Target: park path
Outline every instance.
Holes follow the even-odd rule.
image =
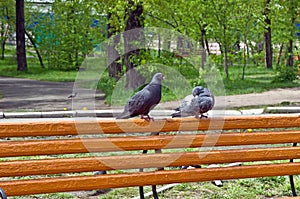
[[[72,99],[68,98],[73,92],[74,82],[56,82],[40,81],[20,78],[0,77],[0,91],[3,97],[0,100],[0,111],[51,111],[68,110],[72,110]],[[98,100],[96,106],[97,109],[107,107],[104,103],[104,95],[100,93],[98,96]],[[83,105],[89,102],[82,101]]]
[[[73,91],[74,82],[53,82],[41,81],[19,78],[0,77],[0,91],[4,97],[0,101],[0,112],[7,111],[49,111],[68,110],[72,110],[72,99],[67,98]],[[216,97],[216,103],[215,108],[217,109],[226,107],[226,109],[241,107],[273,105],[279,104],[283,102],[288,102],[300,106],[300,87],[296,88],[276,89],[265,92],[230,96],[223,97],[225,96]],[[104,103],[104,95],[101,93],[96,93],[95,109],[109,109],[111,108]],[[160,109],[173,109],[179,105],[179,101],[160,103],[157,108]],[[81,99],[77,97],[76,100],[78,99],[82,100],[82,104],[88,104],[90,99]],[[81,101],[76,101],[77,105],[81,103]],[[116,109],[121,107],[112,107]]]

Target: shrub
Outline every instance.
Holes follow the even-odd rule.
[[[297,68],[296,66],[292,67],[288,67],[284,65],[279,66],[276,70],[276,74],[275,74],[273,82],[282,82],[291,81],[289,82],[296,80],[297,76]]]

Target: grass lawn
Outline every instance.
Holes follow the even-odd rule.
[[[174,187],[159,194],[159,199],[227,199],[235,199],[239,198],[248,199],[261,199],[274,198],[282,196],[291,196],[291,191],[289,183],[288,177],[266,177],[264,178],[256,178],[224,181],[222,187],[218,187],[209,182],[189,183],[185,183],[179,184]],[[131,198],[135,197],[139,195],[138,188],[124,188],[120,189],[115,189],[105,195],[98,198],[100,199],[106,199]],[[295,181],[298,192],[300,191],[300,187],[298,186],[300,183],[300,178],[296,176]],[[150,187],[144,188],[147,192],[151,191]]]
[[[242,67],[235,67],[237,66],[229,68],[230,78],[228,79],[224,79],[224,83],[226,90],[226,94],[229,95],[241,94],[252,93],[258,93],[277,88],[286,88],[299,87],[300,85],[300,81],[298,80],[293,81],[295,82],[273,82],[276,71],[274,70],[267,69],[263,67],[250,66],[246,68],[245,79],[241,80]]]
[[[268,199],[288,196],[292,196],[289,180],[287,176],[280,177],[273,177],[255,178],[223,181],[223,187],[217,187],[210,182],[184,183],[178,184],[172,188],[159,193],[159,198],[162,199],[229,199]],[[138,187],[130,187],[126,188],[121,188],[113,189],[109,192],[98,196],[88,196],[95,192],[86,192],[62,193],[36,195],[32,197],[25,196],[23,197],[11,197],[16,199],[21,198],[31,199],[35,198],[52,199],[74,199],[81,198],[104,199],[131,199],[139,196]],[[297,192],[299,195],[300,189],[299,185],[300,183],[300,178],[294,175]],[[145,185],[144,192],[146,193],[151,192],[151,187]],[[156,187],[158,188],[162,187],[161,185]],[[152,196],[146,198],[153,198]]]
[[[26,72],[20,72],[16,70],[17,66],[17,64],[15,58],[5,58],[5,60],[0,60],[0,76],[13,77],[22,78],[26,78],[30,79],[47,81],[62,82],[72,82],[76,79],[77,71],[63,71],[53,70],[46,68],[42,68],[39,64],[36,59],[30,58],[27,59],[28,71]]]

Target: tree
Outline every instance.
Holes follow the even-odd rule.
[[[17,49],[16,47],[17,61],[17,70],[20,71],[27,71],[26,49],[25,46],[25,31],[24,8],[24,0],[16,0],[16,41]]]
[[[110,21],[112,14],[110,13],[108,13],[107,19],[108,17],[107,28],[107,37],[108,39],[112,37],[111,42],[108,43],[107,48],[108,64],[108,68],[109,76],[115,78],[117,81],[120,77],[121,72],[122,74],[122,64],[120,63],[121,57],[121,56],[117,50],[116,51],[116,46],[120,41],[120,35],[113,36],[116,34],[116,31]]]
[[[4,1],[0,1],[0,36],[1,54],[1,59],[4,59],[5,49],[6,44],[8,37],[14,33],[15,33],[15,24],[13,21],[15,14],[15,7],[11,6],[15,2],[12,0],[8,0]]]
[[[245,74],[246,64],[250,62],[250,46],[259,33],[256,23],[257,23],[259,14],[259,4],[256,3],[256,1],[242,0],[240,0],[236,2],[236,3],[239,9],[239,14],[235,21],[236,25],[237,32],[239,32],[240,41],[243,46],[241,49],[242,53],[237,53],[237,57],[235,57],[239,60],[242,60],[243,64],[242,77],[241,76],[242,81],[245,77]],[[255,50],[252,47],[251,51]]]
[[[272,45],[272,41],[271,24],[271,20],[269,14],[270,16],[270,6],[271,0],[265,0],[265,5],[263,14],[265,19],[264,18],[265,26],[264,38],[265,46],[265,64],[266,68],[271,69],[272,69],[272,60],[273,54]]]
[[[106,24],[107,38],[109,41],[107,44],[108,68],[108,73],[109,77],[113,78],[118,81],[123,72],[123,65],[122,67],[123,61],[123,57],[119,51],[118,51],[117,47],[121,40],[121,36],[120,34],[124,29],[125,18],[124,17],[125,13],[126,1],[116,0],[118,1],[112,1],[96,0],[95,7],[98,13],[103,13],[107,19]]]
[[[212,24],[213,28],[213,29],[211,33],[219,44],[223,55],[223,62],[224,72],[226,76],[226,78],[229,78],[228,65],[229,58],[228,58],[230,50],[236,42],[236,40],[238,32],[236,32],[236,24],[235,22],[238,17],[238,13],[237,10],[239,10],[237,6],[235,1],[219,1],[214,0],[210,1],[210,10],[212,11],[210,14],[210,24]]]
[[[108,68],[109,76],[114,78],[118,80],[120,74],[124,73],[122,65],[119,63],[121,62],[125,65],[127,74],[126,77],[126,88],[136,88],[143,84],[145,80],[135,69],[136,65],[132,62],[132,58],[139,55],[140,50],[134,48],[134,43],[143,40],[143,32],[140,28],[144,27],[143,6],[143,1],[129,0],[124,1],[120,0],[114,1],[106,1],[98,0],[97,3],[101,4],[108,19],[107,24],[108,37],[112,38],[108,44],[107,48],[108,52],[108,58],[109,64]],[[124,52],[120,52],[115,48],[121,41],[120,36],[123,36],[123,42]],[[137,29],[133,35],[126,33],[127,32],[133,29]],[[98,5],[97,10],[101,9]],[[124,34],[118,35],[124,31]]]
[[[299,7],[299,3],[292,0],[287,1],[281,0],[262,0],[256,1],[252,0],[248,1],[244,0],[222,0],[218,1],[196,0],[191,1],[177,0],[151,0],[147,1],[137,0],[123,0],[109,1],[98,0],[104,9],[104,13],[109,14],[109,27],[111,36],[137,27],[142,27],[141,22],[144,21],[145,26],[166,28],[183,33],[194,40],[198,41],[201,48],[206,50],[210,54],[208,46],[208,42],[216,42],[220,45],[224,71],[227,78],[229,77],[229,72],[228,68],[235,60],[239,64],[243,63],[243,71],[242,78],[244,78],[246,65],[251,59],[255,60],[257,64],[262,60],[263,49],[265,52],[265,66],[272,69],[272,57],[278,44],[284,44],[290,48],[281,54],[290,55],[289,60],[291,60],[292,51],[294,43],[292,35],[295,33],[290,29],[294,27],[293,23],[299,15],[297,11]],[[134,39],[130,38],[119,38],[113,44],[112,52],[120,54],[112,57],[121,57],[109,69],[111,76],[114,77],[126,66],[126,71],[134,70],[135,66],[130,58],[141,56],[138,51],[130,52],[123,56],[121,51],[130,49],[130,44]],[[158,41],[158,48],[165,46],[171,50],[171,40],[158,34],[156,38]],[[176,41],[173,39],[172,47],[176,45],[178,50],[189,48],[189,44],[183,44],[179,36]],[[283,20],[285,24],[283,31],[278,30],[284,26],[277,26],[277,20]],[[281,11],[280,16],[273,11],[281,7],[287,8]],[[158,49],[158,53],[153,53],[145,56],[162,55]],[[124,40],[125,45],[121,47],[116,44],[123,41]],[[202,67],[204,67],[205,53],[202,56]],[[127,78],[135,79],[135,76],[130,77],[130,74]],[[240,44],[244,44],[244,49],[242,49]],[[285,63],[292,65],[290,61]],[[140,60],[144,58],[139,58],[135,60]],[[138,26],[131,26],[135,24]],[[288,38],[286,34],[288,31]]]
[[[9,20],[8,11],[8,5],[6,5],[1,2],[0,5],[0,23],[1,27],[0,30],[0,34],[1,52],[1,59],[4,59],[5,44],[8,37],[9,27],[8,18]]]
[[[98,13],[95,8],[95,3],[87,0],[75,0],[69,1],[57,0],[52,3],[39,4],[38,8],[34,3],[28,4],[28,8],[26,11],[28,12],[27,23],[27,35],[36,51],[36,52],[40,52],[39,60],[43,59],[45,63],[47,63],[49,68],[64,70],[77,70],[88,53],[89,54],[106,36],[106,25],[105,27],[106,17],[102,15],[102,12]]]
[[[140,51],[140,49],[134,49],[135,42],[142,42],[144,35],[143,37],[143,32],[141,28],[144,26],[144,20],[142,15],[143,13],[143,4],[141,3],[137,3],[135,4],[133,0],[127,0],[128,4],[125,13],[126,22],[125,27],[125,32],[133,29],[137,29],[136,30],[133,34],[124,34],[124,50],[125,48],[124,62],[126,66],[126,70],[127,74],[126,79],[126,88],[132,88],[134,89],[140,86],[145,82],[145,78],[142,76],[134,69],[135,65],[130,59],[134,56],[138,56]]]
[[[272,33],[273,43],[278,46],[280,46],[279,49],[277,61],[277,69],[280,65],[284,65],[281,60],[283,60],[287,66],[293,66],[293,54],[295,46],[294,42],[296,38],[296,25],[295,27],[296,20],[299,15],[300,8],[299,10],[300,3],[297,1],[288,0],[290,1],[278,0],[273,0],[271,13],[272,21]],[[280,58],[284,55],[284,59]]]
[[[287,66],[292,67],[293,67],[294,64],[293,49],[294,48],[293,41],[295,37],[296,28],[295,25],[296,17],[299,16],[300,10],[299,8],[300,4],[298,1],[289,0],[283,2],[287,4],[287,6],[286,6],[288,11],[287,14],[289,23],[288,23],[290,28],[287,29],[287,32],[288,30],[290,36],[289,37],[288,46],[287,50],[288,58],[286,64]]]

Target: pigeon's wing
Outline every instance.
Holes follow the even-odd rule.
[[[151,86],[151,88],[148,84],[147,86],[142,89],[142,90],[138,92],[128,100],[123,113],[118,116],[117,119],[126,118],[132,117],[140,115],[147,115],[152,108],[160,101],[161,93],[160,95],[161,90],[160,89],[156,90],[155,86]]]
[[[178,111],[174,113],[170,116],[175,117],[186,117],[195,115],[195,106],[197,106],[197,101],[196,103],[195,99],[193,95],[188,95],[182,100],[180,106],[176,109],[174,110]]]
[[[146,91],[141,92],[141,91],[137,93],[128,101],[128,110],[131,114],[136,115],[142,114],[142,110],[145,105],[146,101],[147,103],[149,93]]]
[[[145,96],[149,95],[144,91],[142,90],[138,92],[129,99],[126,104],[124,110],[121,114],[117,116],[117,119],[125,119],[139,115],[141,111],[141,109],[144,105],[146,99]]]
[[[209,97],[199,97],[199,102],[198,100],[199,108],[199,113],[202,114],[207,112],[213,108],[214,102],[213,98]]]
[[[180,111],[184,109],[188,106],[189,106],[193,98],[193,96],[191,95],[186,96],[184,99],[182,99],[180,104],[179,107],[178,106],[175,110],[174,108],[175,111]]]
[[[204,92],[199,95],[199,97],[204,98],[208,101],[206,102],[210,104],[210,110],[214,107],[215,101],[214,95],[212,93],[208,88],[204,88]],[[209,99],[206,98],[211,98]]]

